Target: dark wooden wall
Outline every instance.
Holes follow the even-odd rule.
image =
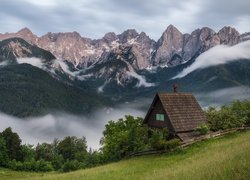
[[[168,117],[163,108],[162,104],[159,99],[158,97],[155,102],[151,108],[152,108],[147,120],[144,122],[148,122],[147,123],[149,127],[158,128],[163,128],[167,127],[169,132],[172,133],[174,133],[174,130],[170,122]],[[165,118],[165,120],[163,121],[156,120],[156,114],[164,114]]]

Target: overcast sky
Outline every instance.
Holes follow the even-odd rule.
[[[152,38],[157,40],[169,24],[174,24],[182,33],[190,33],[195,29],[207,26],[217,31],[224,26],[233,26],[241,33],[250,31],[250,0],[171,0],[1,0],[0,11],[0,33],[11,32],[15,32],[24,27],[30,28],[33,32],[39,36],[46,34],[48,32],[67,32],[78,31],[83,37],[97,38],[101,38],[105,33],[110,32],[121,33],[127,29],[135,29],[139,32],[144,31]]]

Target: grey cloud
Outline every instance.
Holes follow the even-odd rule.
[[[249,7],[249,1],[245,0],[232,1],[220,0],[205,0],[201,1],[195,0],[178,1],[172,0],[157,0],[153,1],[147,0],[129,0],[125,1],[109,0],[102,1],[100,0],[77,0],[73,1],[67,0],[55,0],[38,2],[38,1],[25,0],[21,1],[15,0],[2,0],[0,10],[1,19],[0,24],[1,28],[1,32],[11,31],[15,31],[22,26],[27,26],[38,35],[42,35],[48,32],[54,32],[77,31],[83,36],[94,38],[101,38],[107,31],[113,31],[118,34],[129,28],[133,28],[140,32],[143,31],[156,40],[158,39],[169,24],[173,24],[183,32],[190,32],[195,29],[204,26],[209,26],[217,30],[222,26],[229,25],[237,26],[240,32],[250,28],[246,18],[250,16]],[[52,5],[41,5],[42,2],[46,3],[51,2]]]
[[[97,150],[100,146],[99,142],[102,136],[102,133],[107,122],[111,120],[115,121],[122,118],[126,115],[130,115],[144,117],[145,113],[145,110],[142,110],[140,106],[145,104],[145,100],[143,100],[144,104],[142,102],[138,102],[130,104],[120,105],[115,108],[106,108],[98,110],[90,116],[80,116],[58,112],[51,113],[41,117],[37,117],[22,119],[14,117],[1,113],[0,114],[0,131],[3,131],[5,128],[10,127],[16,132],[17,132],[25,144],[31,144],[36,145],[37,143],[46,142],[51,143],[55,138],[62,139],[67,136],[75,136],[80,137],[85,136],[87,140],[88,146]],[[146,101],[148,103],[149,103],[147,99]]]
[[[243,42],[233,46],[219,45],[216,46],[201,54],[201,55],[197,57],[196,61],[188,67],[186,68],[176,76],[171,79],[180,78],[181,78],[198,69],[203,69],[211,66],[215,66],[220,64],[224,64],[241,59],[245,59],[250,60],[250,54],[249,50],[250,46],[250,41],[246,41],[244,42]]]
[[[215,2],[216,1],[205,0],[204,2],[204,6],[203,11],[201,11],[198,15],[199,19],[198,17],[197,23],[201,25],[202,26],[209,26],[217,31],[224,26],[234,26],[242,33],[250,30],[250,22],[243,22],[245,23],[247,27],[242,27],[239,23],[240,19],[247,17],[250,18],[250,1],[246,0],[236,0],[238,1],[230,0],[219,0]]]

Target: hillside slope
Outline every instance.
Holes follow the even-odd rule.
[[[250,135],[250,131],[237,133],[220,138],[207,140],[194,145],[178,152],[167,154],[138,157],[94,168],[63,174],[50,174],[15,172],[4,169],[0,170],[0,179],[8,179],[23,178],[27,179],[29,177],[33,179],[250,179],[250,140],[249,142]]]
[[[107,100],[98,96],[97,94],[85,91],[85,90],[69,85],[57,80],[52,77],[46,72],[36,67],[32,66],[28,64],[20,64],[18,65],[11,65],[4,67],[0,68],[0,111],[16,116],[20,117],[35,116],[45,114],[49,111],[53,110],[58,111],[62,111],[79,114],[84,113],[90,112],[94,108],[102,107],[106,105]]]

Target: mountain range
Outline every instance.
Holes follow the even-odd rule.
[[[239,44],[244,44],[245,49],[249,47],[250,33],[241,34],[235,29],[231,27],[225,27],[217,32],[207,27],[197,29],[190,34],[183,34],[171,24],[157,41],[152,39],[143,32],[139,33],[131,29],[117,35],[112,32],[105,34],[103,38],[94,40],[80,36],[78,32],[66,33],[48,33],[44,36],[38,37],[27,28],[22,29],[16,33],[10,33],[0,34],[0,74],[1,96],[0,111],[19,116],[37,115],[51,109],[68,111],[74,113],[85,113],[96,107],[112,106],[117,103],[132,101],[136,98],[151,97],[156,91],[164,91],[174,83],[179,83],[182,91],[201,92],[208,92],[229,87],[242,86],[249,87],[250,67],[250,56],[238,56],[228,63],[221,63],[205,68],[198,68],[185,76],[177,79],[172,78],[188,67],[192,66],[201,55],[221,46],[235,47]],[[22,106],[13,106],[21,101]],[[45,85],[53,83],[52,86]],[[30,93],[30,98],[26,97]],[[40,75],[35,76],[36,72]],[[11,99],[12,104],[8,103]]]

